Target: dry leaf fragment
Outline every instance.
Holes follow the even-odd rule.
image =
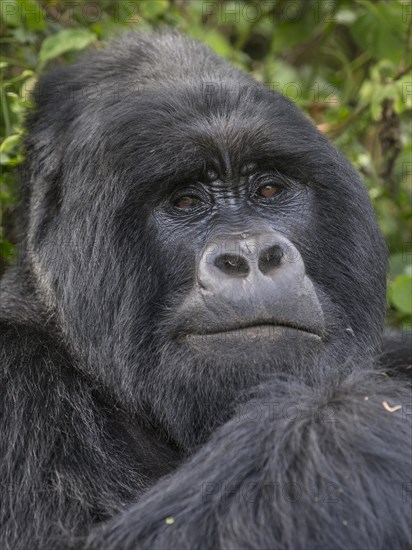
[[[173,517],[168,517],[165,519],[165,523],[168,525],[172,525],[175,521]]]
[[[402,408],[402,405],[396,405],[392,407],[385,401],[382,403],[385,409],[389,412],[394,412]]]

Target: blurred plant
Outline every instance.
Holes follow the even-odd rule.
[[[97,45],[129,29],[148,30],[166,25],[175,27],[206,43],[237,66],[251,72],[259,80],[298,103],[324,132],[341,148],[362,174],[390,250],[390,267],[388,301],[388,320],[391,325],[410,327],[412,322],[412,128],[410,121],[412,106],[412,6],[408,0],[235,0],[133,0],[102,1],[77,0],[76,4],[65,0],[3,0],[0,9],[1,42],[4,55],[0,63],[2,106],[0,128],[4,138],[0,146],[1,179],[0,184],[0,270],[13,259],[16,236],[13,230],[13,213],[17,192],[17,169],[23,159],[22,145],[24,114],[31,106],[30,93],[39,74],[49,65],[73,61],[79,50]]]

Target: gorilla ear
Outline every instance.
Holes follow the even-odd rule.
[[[21,176],[21,190],[22,208],[29,213],[32,239],[39,242],[45,234],[46,228],[51,220],[58,212],[61,202],[61,176],[64,165],[68,139],[68,134],[67,130],[75,116],[75,101],[70,101],[69,84],[72,71],[65,68],[59,68],[42,77],[37,84],[33,93],[34,107],[28,114],[26,121],[27,136],[25,140],[26,160]]]
[[[62,67],[54,70],[40,78],[33,92],[34,108],[29,114],[26,120],[26,126],[28,133],[25,144],[27,156],[27,166],[30,172],[29,177],[31,184],[41,184],[43,180],[56,179],[64,159],[64,152],[66,148],[68,133],[67,131],[76,116],[76,103],[73,99],[72,88],[70,84],[72,75],[76,73],[70,68]]]
[[[33,92],[34,108],[27,118],[26,125],[28,132],[26,143],[26,149],[30,163],[30,169],[36,173],[40,172],[48,177],[56,173],[66,157],[66,153],[71,140],[78,140],[82,138],[75,126],[75,120],[85,115],[85,108],[90,101],[87,91],[90,84],[94,94],[96,86],[100,87],[99,76],[89,58],[87,63],[82,62],[64,67],[58,67],[48,72],[40,78]]]

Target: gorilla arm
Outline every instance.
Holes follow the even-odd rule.
[[[134,424],[130,430],[131,420],[119,414],[120,410],[113,402],[109,408],[99,403],[86,381],[81,377],[63,349],[48,334],[18,322],[12,323],[0,323],[0,550],[51,550],[81,547],[83,536],[97,520],[102,521],[121,511],[125,504],[133,501],[158,478],[175,468],[180,459],[174,449],[164,445]]]
[[[410,389],[373,371],[356,371],[331,388],[331,382],[315,391],[298,383],[275,380],[262,390],[262,394],[242,407],[236,417],[215,432],[214,436],[186,464],[145,493],[139,502],[98,529],[90,536],[87,548],[95,550],[129,550],[137,548],[149,550],[239,548],[295,550],[322,549],[410,548],[412,541],[412,459],[412,405]]]
[[[255,391],[253,401],[246,398],[235,417],[215,432],[208,443],[201,447],[188,462],[177,469],[178,454],[139,431],[137,444],[125,419],[114,418],[98,404],[82,378],[77,380],[76,370],[47,336],[24,326],[2,325],[0,404],[0,481],[3,488],[0,503],[0,547],[8,550],[83,548],[104,550],[155,549],[280,548],[284,550],[367,548],[408,548],[411,543],[412,454],[412,395],[404,380],[385,378],[373,371],[356,372],[340,382],[324,379],[316,390],[291,380],[276,380]],[[155,480],[173,469],[173,473],[154,484]],[[86,544],[83,537],[91,532]]]

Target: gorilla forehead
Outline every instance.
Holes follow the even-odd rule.
[[[237,174],[245,163],[255,162],[292,171],[298,159],[301,167],[306,158],[308,172],[318,172],[323,160],[325,165],[335,161],[335,156],[328,143],[321,135],[314,131],[313,125],[285,99],[257,85],[241,86],[235,94],[225,93],[224,88],[208,92],[207,82],[197,84],[189,83],[175,89],[156,88],[139,92],[125,101],[110,103],[95,112],[101,133],[104,137],[103,145],[108,153],[116,156],[116,166],[123,165],[129,170],[139,172],[139,179],[145,174],[155,177],[179,176],[181,172],[187,178],[211,168],[224,173],[229,166],[233,174]]]

